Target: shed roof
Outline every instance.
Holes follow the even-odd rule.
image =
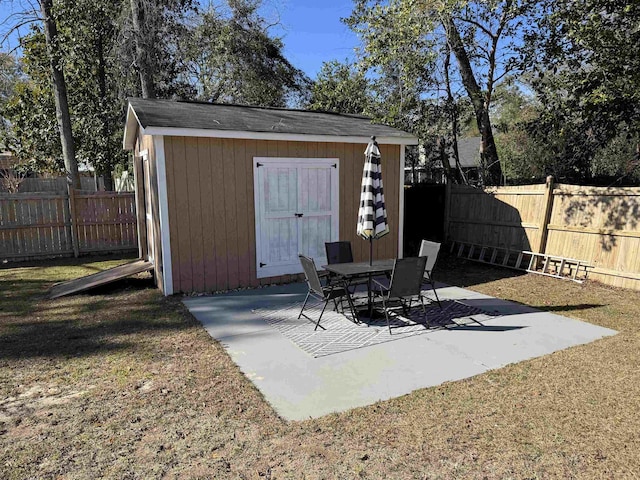
[[[198,102],[131,98],[129,102],[125,132],[124,145],[127,149],[133,148],[138,123],[145,134],[203,136],[231,138],[281,139],[307,141],[342,141],[350,143],[365,143],[372,136],[376,136],[379,143],[408,144],[417,144],[417,138],[409,133],[389,126],[372,123],[371,119],[363,116],[301,110]]]

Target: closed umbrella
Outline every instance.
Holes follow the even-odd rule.
[[[357,234],[363,238],[369,241],[369,262],[372,266],[373,256],[373,241],[389,233],[383,188],[380,151],[373,135],[365,151],[365,161],[362,178],[360,204],[358,216]],[[371,289],[371,274],[369,274],[368,285],[368,318],[373,318],[377,316],[373,309]]]
[[[373,240],[380,238],[389,233],[389,229],[384,198],[381,164],[381,157],[379,148],[374,135],[365,150],[365,161],[362,178],[360,204],[358,215],[357,234],[370,242],[370,264],[372,263],[373,257]]]

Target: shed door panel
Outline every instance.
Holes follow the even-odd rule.
[[[300,253],[314,258],[318,267],[326,263],[324,242],[338,240],[338,183],[337,160],[319,159],[270,159],[261,158],[254,160],[254,182],[255,188],[257,253],[256,258],[258,278],[297,273],[302,271],[298,257]]]
[[[301,253],[314,259],[318,267],[327,263],[324,243],[331,239],[332,201],[331,181],[332,173],[335,169],[331,164],[317,167],[312,166],[301,169],[298,207],[302,215],[299,219],[299,249]]]
[[[266,265],[276,267],[290,264],[297,260],[297,231],[295,214],[297,206],[297,168],[281,164],[271,164],[258,168],[259,182],[262,188],[260,213],[262,221],[262,242],[260,255],[262,268]]]

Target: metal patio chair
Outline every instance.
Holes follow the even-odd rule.
[[[437,294],[435,287],[432,273],[436,263],[441,244],[436,242],[432,242],[427,240],[422,240],[418,257],[427,257],[422,284],[426,284],[430,285],[432,289],[439,307],[442,309],[442,305]]]
[[[334,242],[325,242],[325,247],[327,258],[327,264],[345,263],[349,263],[353,262],[353,256],[352,249],[350,241],[338,241]]]
[[[314,261],[310,258],[303,255],[298,255],[303,268],[308,287],[308,291],[300,313],[298,319],[302,316],[315,323],[314,331],[320,326],[324,331],[325,329],[320,323],[329,301],[333,300],[337,310],[338,304],[338,299],[341,299],[340,304],[342,307],[342,313],[344,313],[344,308],[342,303],[346,297],[348,303],[352,314],[355,319],[355,310],[353,306],[349,292],[345,287],[335,283],[331,283],[323,286],[320,280]],[[308,301],[311,296],[325,303],[324,304],[320,315],[316,321],[303,313]]]
[[[325,242],[325,249],[327,257],[327,264],[346,263],[352,263],[354,260],[350,241],[338,241],[334,242]],[[364,277],[360,278],[353,278],[348,282],[347,287],[352,287],[355,289],[350,293],[355,293],[356,286],[367,284],[368,280],[368,277]]]
[[[425,318],[425,326],[429,326],[426,320],[426,311],[421,290],[425,265],[428,259],[424,257],[410,257],[395,260],[393,271],[391,275],[391,280],[389,285],[387,286],[375,280],[373,281],[377,289],[373,292],[381,297],[386,320],[390,334],[391,332],[390,313],[393,307],[401,307],[405,315],[410,312],[412,302],[417,297],[420,302]]]

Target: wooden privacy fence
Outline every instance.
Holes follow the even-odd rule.
[[[0,194],[0,259],[23,260],[33,258],[135,250],[138,248],[137,237],[135,203],[135,193],[100,192],[92,193],[73,192],[70,196],[66,194],[37,193],[19,194]]]
[[[559,184],[555,185],[550,177],[545,185],[534,185],[480,189],[453,185],[448,189],[445,222],[445,230],[448,240],[465,243],[502,248],[514,251],[523,250],[583,260],[594,266],[588,277],[610,285],[640,290],[640,188],[617,188],[587,187]]]

